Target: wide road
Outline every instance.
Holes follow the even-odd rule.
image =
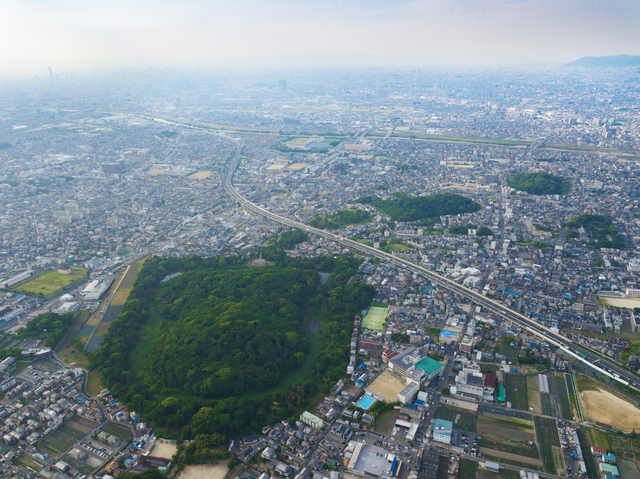
[[[612,378],[621,383],[640,391],[640,377],[619,365],[575,344],[572,340],[501,304],[479,293],[420,266],[344,237],[339,234],[333,234],[275,214],[251,202],[238,193],[233,186],[232,179],[241,158],[242,145],[238,140],[214,129],[203,126],[143,116],[148,119],[161,121],[165,123],[188,128],[209,131],[234,143],[236,148],[230,158],[223,182],[224,189],[243,208],[280,224],[322,237],[338,244],[350,250],[354,250],[424,277],[434,284],[461,296],[481,306],[486,310],[540,337],[550,344],[560,348],[563,352],[584,363],[601,374]]]

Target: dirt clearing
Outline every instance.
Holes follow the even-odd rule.
[[[177,450],[177,446],[174,444],[164,443],[157,441],[154,446],[149,455],[155,457],[160,457],[164,458],[171,459],[174,454],[175,454]]]
[[[393,403],[396,402],[398,393],[405,387],[405,384],[403,383],[389,372],[384,370],[371,384],[368,389],[374,393],[384,398],[385,402]]]
[[[228,471],[228,460],[225,460],[213,465],[187,465],[181,474],[180,473],[179,479],[224,479]]]
[[[640,429],[640,409],[636,408],[634,405],[603,389],[580,391],[580,400],[582,404],[585,416],[592,422],[598,421],[626,431],[630,431]]]
[[[188,177],[190,179],[195,179],[199,180],[209,178],[213,173],[214,172],[206,170],[208,171],[204,171],[198,172],[193,174]]]

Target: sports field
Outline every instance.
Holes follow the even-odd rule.
[[[380,331],[384,329],[385,322],[388,310],[388,306],[383,307],[371,307],[363,321],[363,327],[368,329]]]
[[[374,393],[384,398],[385,401],[389,403],[393,403],[397,401],[397,395],[406,385],[388,371],[384,370],[369,386],[369,390]]]
[[[16,291],[30,295],[34,295],[41,294],[45,296],[50,296],[59,293],[71,284],[85,277],[87,272],[84,268],[72,267],[72,274],[66,274],[55,272],[49,272],[35,277],[16,287]]]

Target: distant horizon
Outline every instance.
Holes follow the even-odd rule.
[[[115,0],[106,3],[82,2],[75,0],[0,0],[3,14],[0,20],[0,40],[5,47],[0,57],[0,77],[46,74],[49,66],[58,71],[111,68],[131,66],[166,66],[182,68],[242,66],[282,68],[303,60],[304,66],[334,67],[346,63],[350,66],[375,67],[558,65],[587,56],[640,55],[640,3],[635,0],[565,0],[494,0],[488,3],[477,0],[333,0],[327,3],[316,0],[220,0],[213,2],[202,0],[179,1]]]
[[[620,56],[640,56],[622,53],[600,56],[590,55],[558,61],[520,61],[513,58],[509,61],[497,54],[486,54],[482,57],[476,54],[435,57],[419,56],[392,56],[369,54],[356,55],[344,54],[322,54],[280,55],[219,60],[215,61],[181,63],[164,61],[115,59],[100,59],[82,62],[69,62],[46,64],[42,62],[15,62],[10,70],[6,68],[8,63],[4,61],[4,68],[0,68],[0,79],[13,79],[42,77],[49,78],[49,67],[55,76],[73,74],[107,73],[112,71],[146,69],[194,72],[212,70],[220,70],[233,72],[282,71],[301,71],[307,69],[313,70],[388,69],[462,70],[477,69],[514,69],[525,68],[554,69],[583,58],[600,58]]]

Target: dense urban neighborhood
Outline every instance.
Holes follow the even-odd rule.
[[[130,70],[83,76],[64,74],[4,85],[0,92],[0,187],[4,198],[0,212],[0,477],[86,478],[143,477],[241,479],[640,478],[640,375],[640,133],[638,68],[589,70],[570,68],[530,71],[376,71],[238,75],[227,72]],[[526,324],[488,305],[496,303],[526,319]]]

